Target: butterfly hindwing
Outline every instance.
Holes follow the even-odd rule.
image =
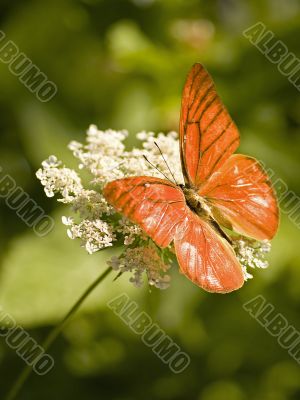
[[[278,208],[275,194],[266,174],[257,160],[251,157],[235,154],[230,157],[217,173],[211,176],[209,180],[201,187],[199,194],[208,200],[210,204],[218,209],[220,215],[229,222],[235,231],[244,235],[249,236],[258,240],[271,239],[276,233],[278,226]]]
[[[240,265],[231,247],[227,241],[219,236],[209,224],[187,209],[187,217],[181,227],[177,229],[177,234],[174,241],[176,255],[181,271],[192,281],[206,291],[220,293],[226,293],[240,288],[244,282],[244,276]]]

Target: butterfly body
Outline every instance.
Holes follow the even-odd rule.
[[[188,75],[183,91],[180,124],[180,134],[179,139],[182,171],[185,185],[177,185],[169,180],[146,176],[124,178],[108,183],[104,189],[104,195],[108,202],[120,212],[142,228],[157,245],[163,248],[173,243],[181,272],[197,285],[210,292],[219,293],[228,293],[241,287],[244,282],[243,272],[231,245],[232,241],[222,228],[228,228],[239,234],[259,240],[270,239],[274,236],[278,227],[278,208],[276,198],[267,176],[258,162],[253,158],[239,154],[233,154],[239,144],[239,133],[235,125],[217,94],[211,77],[201,64],[195,64]]]
[[[184,185],[179,185],[181,188],[185,197],[186,202],[191,211],[195,213],[198,217],[202,219],[212,227],[217,233],[231,244],[233,243],[230,238],[224,231],[221,227],[219,222],[213,212],[213,208],[209,204],[205,198],[201,196],[197,193],[196,189],[190,188]]]
[[[210,208],[203,197],[199,195],[195,189],[187,187],[188,186],[184,186],[181,188],[185,197],[186,201],[187,204],[192,211],[196,213],[199,217],[206,218],[212,217],[212,213]]]

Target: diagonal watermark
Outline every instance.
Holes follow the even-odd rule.
[[[269,334],[276,338],[278,343],[283,349],[287,350],[289,355],[300,365],[300,332],[292,325],[288,321],[283,314],[276,312],[274,305],[267,301],[262,295],[259,295],[243,304],[243,309],[262,326],[264,327]]]
[[[164,331],[158,324],[153,322],[150,316],[144,311],[140,311],[137,303],[129,298],[129,297],[126,293],[122,293],[108,302],[107,305],[134,333],[141,336],[141,340],[146,346],[151,348],[153,352],[163,363],[167,364],[172,372],[176,374],[183,372],[190,365],[190,359],[189,355],[181,350],[180,346],[175,343],[171,337],[167,335]]]
[[[7,345],[16,352],[21,359],[29,366],[31,366],[34,372],[39,375],[46,375],[54,366],[54,359],[48,354],[45,351],[21,326],[16,323],[15,319],[0,307],[0,337],[4,338]]]
[[[281,40],[277,40],[273,31],[268,30],[265,24],[261,22],[258,22],[243,31],[243,36],[249,40],[271,63],[276,64],[279,72],[289,80],[298,91],[300,91],[300,60],[294,53],[290,52],[285,43]]]
[[[49,102],[56,94],[58,89],[55,83],[49,80],[45,74],[34,64],[26,54],[20,51],[18,45],[11,40],[6,40],[6,34],[2,31],[0,31],[0,61],[8,66],[9,71],[14,75],[18,77],[19,81],[31,92],[34,93],[37,99],[42,102]]]
[[[46,214],[44,210],[32,199],[30,197],[28,193],[23,190],[21,186],[18,186],[15,180],[8,174],[1,177],[1,173],[3,172],[3,168],[0,165],[0,199],[5,199],[5,203],[11,210],[15,211],[18,216],[28,227],[32,228],[35,234],[41,237],[45,236],[52,231],[55,223],[53,218]]]

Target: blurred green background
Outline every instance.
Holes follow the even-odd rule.
[[[78,242],[69,240],[59,219],[67,211],[54,200],[46,198],[35,174],[42,160],[52,153],[73,167],[74,161],[66,146],[73,139],[83,141],[88,124],[95,123],[101,128],[126,129],[130,130],[129,147],[135,143],[135,133],[141,130],[162,131],[177,130],[181,91],[187,72],[194,62],[203,62],[214,78],[219,92],[241,131],[241,151],[262,160],[295,191],[299,190],[300,96],[296,89],[242,34],[243,30],[260,20],[299,57],[300,5],[299,0],[80,0],[18,0],[1,0],[1,30],[58,86],[58,93],[49,103],[41,103],[9,71],[6,64],[0,63],[0,164],[56,221],[55,229],[47,237],[39,238],[2,202],[0,209],[0,303],[40,344],[52,325],[57,323],[86,287],[104,269],[111,252],[88,255]],[[300,277],[299,230],[283,215],[280,230],[273,243],[269,270],[254,271],[254,279],[237,292],[224,296],[204,293],[173,269],[171,287],[165,291],[133,288],[125,275],[113,284],[111,276],[94,293],[49,351],[55,360],[55,368],[45,377],[32,375],[20,396],[20,400],[50,399],[161,400],[193,399],[198,400],[279,400],[300,398],[300,367],[258,323],[243,310],[242,304],[260,293],[299,330]],[[191,356],[191,364],[182,374],[174,375],[105,304],[124,290]],[[25,363],[0,339],[0,397],[1,399]]]

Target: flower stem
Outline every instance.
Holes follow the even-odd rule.
[[[90,285],[76,302],[69,311],[59,324],[52,329],[49,334],[46,338],[42,345],[44,352],[46,352],[53,342],[62,331],[71,318],[79,308],[84,301],[89,295],[104,279],[113,269],[109,267]],[[26,381],[29,377],[32,371],[32,365],[27,365],[23,370],[19,376],[11,389],[5,399],[6,400],[14,400],[20,391]]]

